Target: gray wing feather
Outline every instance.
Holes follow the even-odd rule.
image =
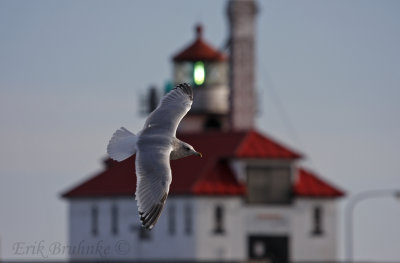
[[[190,85],[185,83],[179,85],[164,96],[157,108],[151,113],[147,119],[143,129],[142,133],[163,133],[164,135],[175,136],[177,128],[179,124],[182,119],[190,109],[193,101],[193,91]]]
[[[168,194],[170,184],[172,180],[169,157],[172,147],[168,142],[168,138],[164,137],[159,137],[155,139],[150,136],[142,136],[139,138],[138,145],[138,150],[136,154],[136,172],[137,180],[136,197],[141,221],[143,226],[147,229],[152,229],[160,216]],[[156,145],[152,142],[156,140]]]

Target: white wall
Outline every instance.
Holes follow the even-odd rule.
[[[169,197],[159,221],[151,232],[151,238],[147,240],[138,239],[139,223],[137,209],[135,201],[129,198],[71,199],[69,203],[70,212],[69,233],[71,246],[78,248],[79,246],[85,248],[94,247],[95,253],[85,252],[71,255],[70,258],[74,260],[83,259],[98,259],[102,260],[117,259],[149,260],[166,259],[187,260],[191,259],[208,260],[223,259],[227,260],[244,259],[246,255],[246,241],[243,235],[242,208],[242,202],[240,198],[229,198],[223,197],[219,198],[203,197],[199,198],[183,197]],[[215,235],[213,231],[215,223],[214,211],[216,204],[224,206],[224,224],[226,232],[222,235]],[[114,203],[118,205],[119,219],[119,235],[113,236],[111,229],[111,208]],[[92,236],[91,211],[93,205],[98,206],[99,220],[99,232],[97,237]],[[185,231],[185,219],[184,210],[186,205],[192,205],[192,232],[189,236]],[[169,206],[175,206],[176,231],[174,235],[170,234],[168,228]]]
[[[188,198],[168,197],[167,201],[161,216],[155,226],[151,231],[152,237],[152,241],[142,242],[143,253],[140,259],[164,259],[162,260],[171,259],[181,260],[188,259],[193,259],[194,257],[195,242],[194,237],[195,229],[195,222],[192,221],[193,231],[189,236],[184,232],[185,226],[184,208],[187,204],[192,206],[192,211],[194,211],[192,198]],[[168,227],[169,207],[174,205],[175,209],[175,234],[170,235]],[[191,219],[195,220],[194,215]]]
[[[146,259],[192,259],[194,256],[194,229],[191,235],[184,234],[184,206],[193,202],[192,199],[173,198],[169,198],[162,214],[154,229],[150,233],[150,239],[143,240],[139,238],[140,224],[135,200],[133,198],[117,198],[77,199],[70,199],[69,206],[69,243],[71,247],[80,248],[79,252],[70,254],[70,258],[74,260],[83,259],[98,259],[102,260],[117,259],[131,259],[135,260]],[[168,231],[168,206],[175,205],[176,217],[176,233],[171,236]],[[112,235],[111,220],[111,208],[114,203],[118,206],[119,231],[117,235]],[[98,206],[99,219],[98,223],[99,227],[97,236],[92,236],[91,215],[91,210],[93,205]],[[179,247],[179,254],[175,249]],[[92,248],[92,252],[86,250]]]
[[[140,224],[135,199],[128,198],[70,199],[69,207],[70,211],[70,245],[76,252],[69,257],[74,260],[83,259],[108,260],[112,259],[149,260],[166,259],[179,260],[246,260],[248,255],[248,235],[288,236],[289,242],[290,260],[295,261],[323,261],[336,260],[337,220],[336,201],[332,199],[296,199],[291,206],[249,206],[245,204],[243,199],[239,197],[183,197],[169,197],[163,212],[154,229],[150,232],[151,238],[147,240],[139,239]],[[312,210],[315,205],[323,206],[323,235],[319,236],[312,235],[313,223]],[[224,207],[224,223],[225,233],[221,235],[214,234],[215,218],[215,208],[218,204]],[[184,232],[184,208],[187,204],[192,206],[192,226],[193,232],[189,235]],[[91,209],[94,204],[98,206],[99,218],[99,232],[97,237],[92,236],[91,215]],[[114,203],[118,205],[119,219],[119,231],[117,235],[112,235],[111,220],[111,208]],[[170,234],[168,228],[169,206],[175,206],[176,231],[174,235]],[[75,250],[80,249],[80,254]]]
[[[242,199],[238,197],[199,197],[195,199],[196,216],[196,260],[244,260],[245,258],[246,244],[243,235],[243,222]],[[223,234],[214,234],[215,224],[215,207],[218,205],[222,205],[224,212],[224,221],[223,223],[225,231]]]
[[[140,254],[141,247],[137,247],[137,235],[134,226],[138,226],[139,222],[138,218],[136,205],[133,198],[113,199],[71,199],[69,203],[70,218],[69,227],[69,244],[76,249],[83,248],[76,253],[70,254],[70,259],[101,259],[106,260],[110,258],[121,259]],[[114,236],[112,233],[111,222],[111,208],[114,203],[118,205],[119,221],[118,234]],[[98,209],[98,236],[92,236],[92,229],[91,210],[94,204]],[[91,248],[93,249],[91,252],[87,251]]]
[[[294,261],[333,261],[337,260],[337,221],[338,223],[337,213],[336,200],[332,199],[310,199],[300,198],[295,201],[294,208],[292,215],[292,222],[291,226],[292,230],[291,245],[291,259]],[[322,207],[322,224],[323,234],[318,236],[312,235],[313,225],[313,208],[318,205]]]

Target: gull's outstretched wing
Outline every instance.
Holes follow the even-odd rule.
[[[143,226],[147,229],[152,229],[160,216],[168,194],[170,184],[172,180],[170,164],[170,155],[173,148],[174,139],[178,125],[187,112],[189,111],[193,101],[193,89],[187,84],[180,84],[170,92],[164,96],[157,108],[151,113],[147,120],[143,129],[138,136],[136,154],[136,173],[137,179],[136,198],[139,210],[140,218]]]
[[[152,136],[140,135],[137,145],[138,147],[136,154],[136,173],[137,179],[136,198],[142,226],[148,229],[152,229],[160,216],[168,194],[170,184],[172,180],[170,164],[170,155],[172,148],[169,137],[161,136],[156,137]]]
[[[193,101],[193,91],[190,85],[184,83],[177,86],[167,94],[165,95],[156,109],[151,113],[147,119],[143,129],[142,133],[161,133],[168,136],[175,136],[177,128],[179,124],[182,119],[190,109]]]

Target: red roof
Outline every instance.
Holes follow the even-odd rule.
[[[135,156],[133,156],[119,163],[110,159],[106,159],[106,169],[74,187],[70,190],[63,194],[63,197],[89,197],[112,196],[134,196],[136,188],[135,168],[134,164]]]
[[[211,167],[213,168],[204,173],[198,181],[193,185],[192,190],[193,193],[199,195],[243,195],[247,192],[245,186],[237,181],[228,164],[227,161],[220,161]]]
[[[299,169],[298,176],[296,183],[294,187],[294,191],[295,195],[305,197],[340,197],[344,195],[343,191],[326,182],[311,172],[304,169]]]
[[[198,25],[196,28],[197,35],[197,39],[191,44],[182,51],[175,55],[173,58],[174,61],[195,61],[199,60],[206,61],[225,61],[227,56],[223,53],[216,50],[208,44],[202,39],[202,26]]]
[[[244,195],[246,191],[245,185],[238,182],[228,163],[229,158],[252,158],[293,160],[301,157],[299,154],[255,131],[245,132],[213,132],[177,135],[180,139],[189,143],[197,150],[203,153],[203,159],[193,156],[170,162],[173,173],[173,179],[170,189],[170,195]],[[136,182],[134,156],[120,163],[107,159],[107,169],[62,195],[68,198],[72,197],[119,196],[133,196],[136,188]],[[331,189],[335,189],[313,175],[314,181],[310,180],[310,176],[305,176],[303,171],[300,176],[301,180],[296,184],[295,192],[302,197],[306,192],[306,196],[325,196],[331,194]],[[309,195],[309,188],[314,190],[316,195]],[[316,185],[315,181],[322,183]]]
[[[242,158],[254,158],[291,159],[296,159],[301,158],[301,155],[291,150],[279,143],[255,131],[251,131],[246,134],[246,137],[235,152],[235,156]]]

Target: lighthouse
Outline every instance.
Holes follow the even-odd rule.
[[[196,25],[196,40],[174,56],[173,57],[173,81],[175,85],[184,82],[190,83],[194,89],[194,100],[191,110],[182,121],[178,129],[179,132],[200,132],[212,130],[229,131],[247,131],[254,128],[256,109],[255,72],[255,20],[257,13],[257,4],[252,0],[242,0],[238,1],[230,1],[227,10],[229,25],[228,48],[230,53],[226,54],[215,49],[204,40],[202,25]]]
[[[228,62],[227,55],[220,51],[214,48],[204,40],[202,25],[198,24],[195,28],[196,37],[194,41],[182,50],[175,54],[172,59],[173,63],[173,81],[175,85],[185,82],[192,85],[194,93],[194,101],[191,110],[182,121],[178,129],[179,132],[197,132],[213,130],[227,130],[229,127],[229,87]]]
[[[255,35],[254,24],[257,8],[254,0],[230,0],[227,11],[230,28],[227,53],[217,50],[205,41],[203,26],[195,25],[195,40],[172,56],[173,85],[185,82],[192,85],[194,93],[194,104],[179,125],[177,138],[189,143],[203,153],[203,158],[187,158],[170,162],[173,178],[164,210],[156,226],[151,232],[141,228],[134,196],[136,186],[135,155],[119,163],[106,158],[104,169],[62,194],[69,204],[69,247],[95,247],[101,244],[110,249],[106,259],[102,254],[79,250],[71,254],[71,261],[107,261],[198,262],[333,262],[337,260],[339,209],[337,200],[345,195],[344,191],[299,164],[304,155],[254,128],[255,108]],[[148,99],[149,109],[154,109],[158,102],[156,89],[152,88]]]

